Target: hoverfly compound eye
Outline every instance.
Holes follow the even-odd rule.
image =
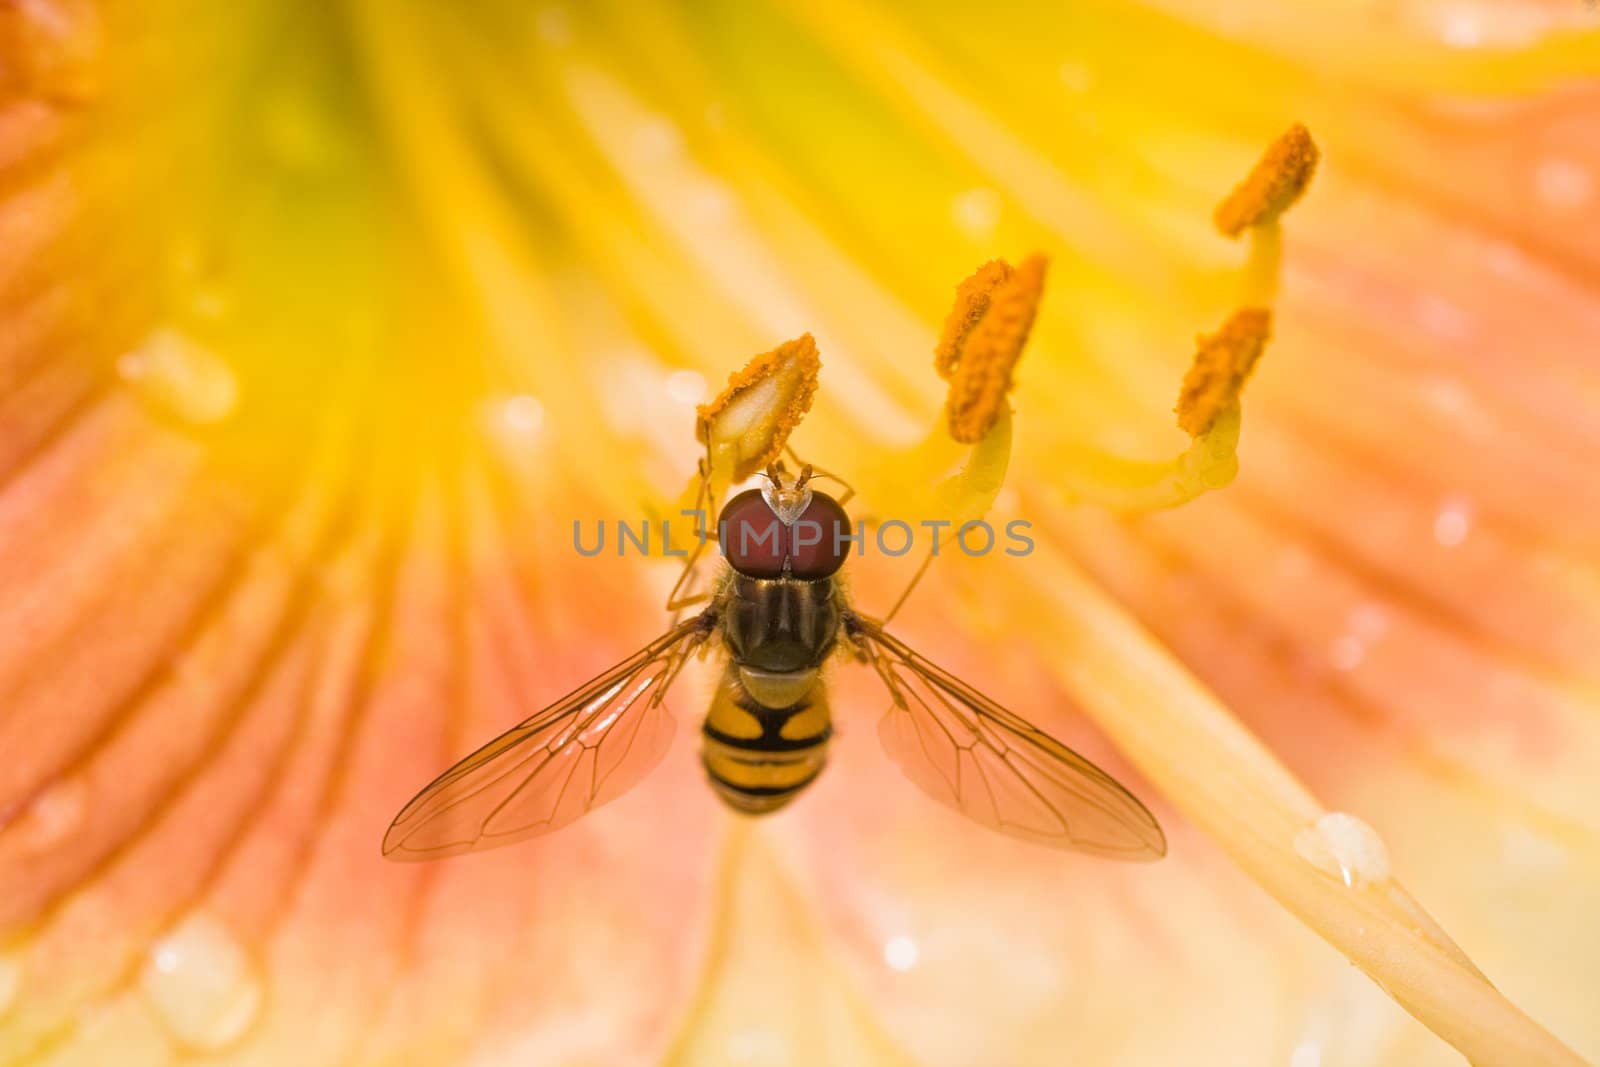
[[[791,537],[790,565],[792,574],[798,578],[812,580],[828,577],[837,572],[844,563],[850,542],[851,523],[843,507],[833,497],[814,491],[810,502],[790,529]]]
[[[719,520],[719,535],[724,555],[733,569],[747,577],[769,579],[781,576],[787,552],[788,535],[783,523],[759,490],[751,489],[736,495],[724,507]]]
[[[852,528],[843,507],[829,495],[812,491],[809,501],[792,523],[784,523],[760,489],[750,489],[735,496],[724,506],[719,521],[719,536],[724,555],[735,571],[750,578],[767,579],[782,577],[787,562],[791,575],[808,581],[828,577],[840,570],[847,553]]]

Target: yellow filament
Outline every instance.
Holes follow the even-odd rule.
[[[1059,677],[1097,724],[1172,802],[1219,844],[1250,877],[1369,976],[1410,1013],[1478,1065],[1582,1067],[1577,1056],[1500,994],[1405,890],[1390,877],[1371,887],[1352,887],[1318,869],[1295,850],[1296,836],[1326,813],[1309,791],[1208,691],[1114,600],[1066,559],[1046,548],[1030,557],[1039,572],[1021,595],[1049,602],[1016,605],[1032,618],[1050,620],[1039,636],[1058,652],[1050,658]]]

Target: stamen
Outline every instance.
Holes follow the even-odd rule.
[[[1236,403],[1270,336],[1271,314],[1264,308],[1245,308],[1234,312],[1216,334],[1200,336],[1194,362],[1184,379],[1176,408],[1179,426],[1192,436],[1198,437],[1209,430],[1222,412]]]
[[[1020,585],[1012,610],[1035,621],[1039,643],[1053,650],[1050,665],[1077,704],[1164,795],[1222,848],[1259,885],[1374,980],[1396,1002],[1476,1064],[1581,1065],[1583,1061],[1501,995],[1421,906],[1389,875],[1372,841],[1340,842],[1332,849],[1360,855],[1347,884],[1338,858],[1317,853],[1309,864],[1302,845],[1306,829],[1348,831],[1233,713],[1111,595],[1046,540],[1029,559],[1033,580]]]
[[[938,343],[935,348],[935,369],[941,378],[949,379],[960,361],[963,349],[969,336],[988,310],[994,290],[1012,275],[1013,269],[1004,259],[995,259],[985,263],[957,286],[955,301],[947,317]]]
[[[1247,229],[1277,220],[1309,187],[1321,154],[1304,124],[1296,123],[1270,146],[1248,176],[1217,207],[1214,214],[1215,225],[1225,236],[1236,237]]]
[[[697,408],[697,438],[708,446],[715,467],[730,466],[731,481],[739,481],[775,462],[792,431],[810,407],[817,387],[821,360],[813,337],[808,333],[755,357],[744,368],[732,374],[724,391],[712,401]]]
[[[1012,383],[1012,374],[1029,335],[1038,308],[1048,261],[1035,253],[987,291],[986,304],[977,321],[963,336],[949,373],[950,386],[946,406],[950,434],[957,442],[978,443],[999,419]],[[961,311],[963,298],[978,291],[985,267],[968,280],[978,282],[969,290],[965,282],[958,292],[957,312]]]

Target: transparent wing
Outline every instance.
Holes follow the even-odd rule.
[[[663,758],[672,738],[673,722],[661,700],[682,662],[706,634],[702,616],[684,621],[651,644],[461,760],[425,788],[399,812],[383,839],[383,855],[397,861],[422,861],[495,848],[558,829],[636,785]]]
[[[1125,860],[1151,860],[1164,856],[1167,842],[1157,820],[1139,800],[1093,763],[917,653],[869,619],[851,615],[846,626],[865,640],[861,646],[890,689],[893,703],[878,727],[885,749],[912,781],[939,801],[1002,833],[1047,845]]]

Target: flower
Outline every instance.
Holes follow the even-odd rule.
[[[0,1017],[0,1062],[591,1063],[1449,1063],[1569,1064],[1596,1053],[1597,522],[1592,497],[1596,255],[1593,18],[1579,4],[1405,5],[1331,13],[1260,3],[933,8],[872,5],[220,5],[19,0],[0,6]],[[572,552],[573,521],[666,514],[717,438],[696,407],[755,352],[802,353],[809,383],[770,425],[802,456],[859,487],[861,511],[1029,521],[1034,551],[1020,559],[943,554],[894,621],[908,641],[1103,763],[1156,807],[1172,846],[1162,864],[1125,866],[1037,849],[967,825],[903,785],[867,729],[885,699],[874,678],[839,670],[831,767],[786,814],[745,825],[717,807],[686,736],[637,791],[550,838],[440,865],[386,865],[377,846],[393,812],[448,762],[659,634],[672,562]],[[851,596],[888,609],[923,557],[852,560]],[[1017,266],[978,274],[929,368],[952,283],[1001,256]],[[710,677],[684,677],[672,704],[687,725]],[[740,466],[771,458],[762,433],[724,458]]]

